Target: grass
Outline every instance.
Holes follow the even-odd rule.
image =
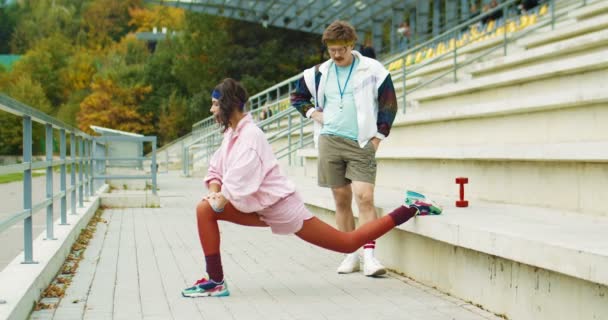
[[[23,180],[23,173],[11,173],[13,174],[0,175],[0,184],[8,183]],[[32,172],[32,177],[43,176],[46,174],[44,173]]]

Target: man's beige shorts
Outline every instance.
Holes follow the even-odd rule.
[[[337,136],[329,135],[320,135],[319,140],[318,185],[322,187],[329,187],[331,188],[344,186],[349,184],[353,181],[365,182],[375,184],[376,172],[376,167],[375,150],[370,140],[364,148],[360,147],[357,141]]]

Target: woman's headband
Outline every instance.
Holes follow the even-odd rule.
[[[221,95],[220,91],[216,90],[213,90],[211,96],[214,99],[218,100],[220,99],[222,95]],[[241,110],[244,110],[245,102],[242,102],[239,106]]]
[[[217,90],[213,90],[211,96],[213,98],[219,100],[221,97],[221,93]]]

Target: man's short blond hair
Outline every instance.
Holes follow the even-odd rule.
[[[324,30],[322,38],[322,42],[327,45],[331,45],[333,43],[337,43],[354,45],[358,39],[357,34],[355,28],[351,24],[346,21],[338,20],[333,22]]]

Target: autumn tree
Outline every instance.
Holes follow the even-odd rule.
[[[99,50],[108,46],[114,41],[118,41],[133,29],[129,25],[130,18],[129,13],[129,9],[142,7],[142,0],[97,0],[90,3],[83,15],[82,23],[87,35],[88,42],[90,47]]]
[[[129,13],[131,18],[128,25],[134,27],[136,32],[148,31],[152,31],[154,27],[157,27],[160,32],[164,26],[170,31],[182,30],[184,26],[185,16],[185,12],[183,9],[157,5],[148,8],[134,7],[129,9]]]
[[[62,81],[61,72],[68,64],[69,59],[72,54],[73,50],[69,40],[59,33],[55,33],[47,38],[41,40],[19,60],[15,64],[13,68],[13,74],[18,75],[26,75],[41,85],[48,99],[53,106],[58,106],[67,99],[65,90],[66,84]],[[52,109],[50,114],[54,114],[55,109]]]
[[[80,106],[80,110],[77,117],[78,121],[78,126],[81,130],[91,133],[90,125],[102,126],[113,129],[142,134],[150,134],[154,132],[154,126],[151,121],[153,115],[138,113],[138,106],[144,98],[151,90],[151,86],[136,85],[128,87],[121,87],[111,79],[98,77],[92,85],[92,93],[83,100]]]

